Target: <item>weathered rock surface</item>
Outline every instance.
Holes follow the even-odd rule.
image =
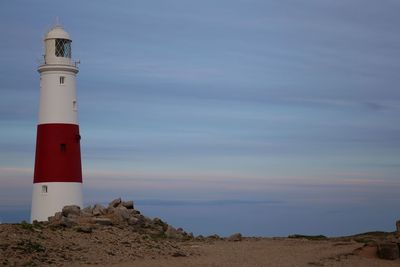
[[[398,244],[394,242],[381,242],[383,243],[378,243],[377,249],[378,247],[378,256],[383,259],[391,260],[395,260],[399,258],[399,244]]]
[[[155,238],[167,238],[177,240],[190,240],[194,238],[193,234],[189,234],[181,228],[176,229],[158,218],[152,219],[142,215],[139,211],[135,210],[133,201],[122,201],[120,197],[110,202],[106,208],[100,204],[95,204],[93,207],[89,206],[82,209],[77,206],[65,206],[61,212],[57,212],[54,216],[49,217],[49,225],[52,227],[59,227],[74,228],[79,232],[90,233],[98,227],[111,226],[129,228],[132,232],[136,232],[142,234],[146,234]]]
[[[126,208],[129,209],[134,209],[134,202],[132,201],[128,201],[124,202],[125,201],[121,202],[121,205]]]
[[[76,218],[73,218],[62,216],[60,220],[60,225],[67,227],[72,227],[76,225],[77,225],[77,221]]]
[[[109,203],[109,209],[110,207],[114,208],[118,207],[121,203],[122,202],[121,198],[116,198],[118,199],[115,199]]]
[[[111,225],[113,224],[111,220],[108,218],[95,218],[94,217],[93,222],[100,225]]]
[[[95,217],[96,216],[102,215],[106,213],[106,208],[104,207],[100,204],[95,204],[93,210],[92,208],[92,213]]]
[[[79,206],[73,205],[70,205],[63,207],[62,212],[62,216],[67,217],[75,217],[80,215],[81,211]]]

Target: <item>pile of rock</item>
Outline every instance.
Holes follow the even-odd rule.
[[[120,197],[110,202],[107,208],[100,204],[96,204],[93,206],[89,206],[82,209],[78,206],[72,205],[64,207],[61,212],[54,213],[56,214],[48,218],[49,227],[63,227],[74,228],[78,231],[86,233],[90,233],[96,228],[109,226],[120,227],[128,227],[133,231],[143,234],[147,234],[154,238],[167,238],[179,240],[189,240],[194,238],[192,233],[187,233],[181,228],[176,229],[158,218],[152,219],[142,215],[139,211],[134,209],[134,205],[133,201],[122,201]]]
[[[377,248],[378,256],[383,259],[394,260],[399,259],[400,257],[400,220],[396,222],[396,233],[395,237],[391,238],[391,240],[387,240],[381,241],[377,243]]]

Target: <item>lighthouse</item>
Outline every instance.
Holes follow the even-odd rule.
[[[76,76],[78,72],[77,64],[71,60],[71,37],[61,26],[57,25],[47,32],[44,39],[45,50],[43,63],[37,68],[40,75],[40,99],[37,132],[36,149],[31,212],[31,220],[45,221],[56,212],[61,210],[65,205],[77,205],[82,207],[82,174],[80,148],[80,137],[78,121],[78,108],[76,94]]]

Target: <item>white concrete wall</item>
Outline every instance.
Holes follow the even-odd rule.
[[[40,100],[38,124],[51,123],[63,123],[78,124],[77,111],[78,103],[76,97],[76,74],[69,71],[46,71],[41,73],[40,86]],[[60,76],[64,76],[64,84],[60,84]],[[74,102],[76,103],[74,108]]]
[[[47,221],[48,217],[53,216],[55,212],[61,211],[64,206],[69,205],[77,205],[83,208],[82,189],[82,183],[60,182],[53,182],[49,183],[35,183],[33,186],[32,204],[31,211],[31,222],[34,220],[43,221]],[[47,193],[42,193],[42,186],[47,186]]]

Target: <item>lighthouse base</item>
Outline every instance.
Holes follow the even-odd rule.
[[[81,207],[83,206],[82,187],[82,183],[62,182],[46,182],[44,183],[34,183],[33,188],[32,200],[31,217],[31,223],[33,220],[42,221],[47,221],[49,216],[53,216],[57,212],[61,211],[64,206],[69,205],[76,205]]]

